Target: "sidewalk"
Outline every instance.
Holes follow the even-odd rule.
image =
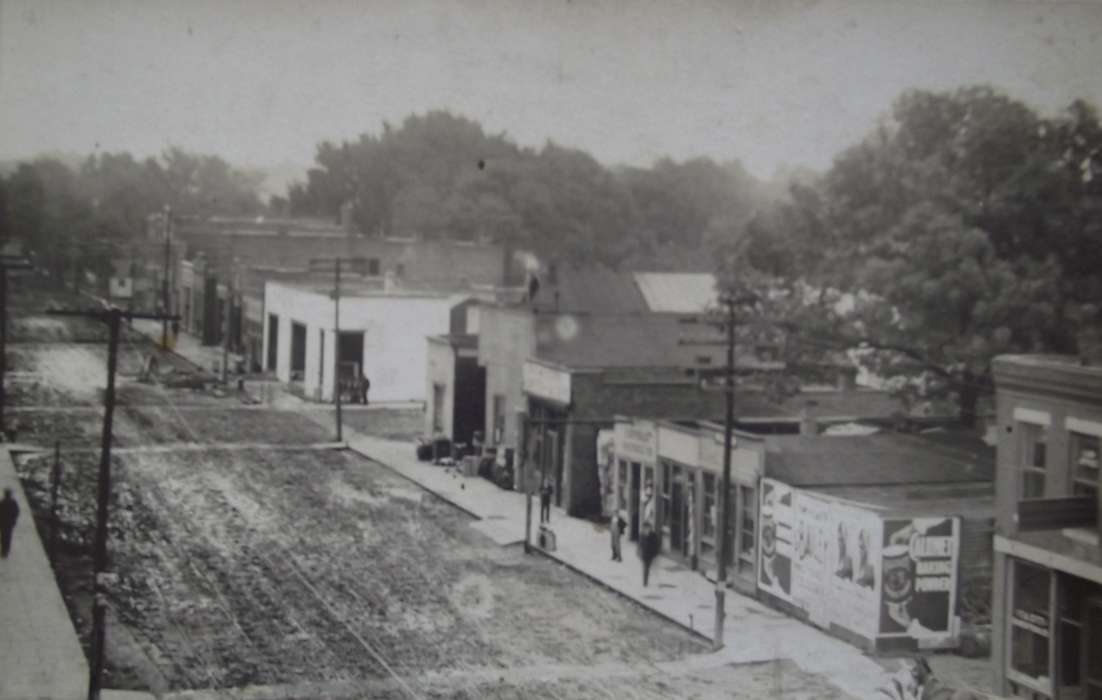
[[[9,558],[0,560],[0,691],[0,700],[26,700],[30,698],[56,700],[81,700],[87,696],[89,669],[36,528],[32,512],[18,480],[10,452],[4,447],[0,452],[0,488],[12,488],[20,509]]]
[[[572,568],[645,607],[710,639],[714,625],[715,587],[701,575],[661,556],[655,564],[649,587],[642,587],[641,565],[631,544],[624,540],[624,562],[612,562],[608,529],[566,515],[562,509],[552,508],[551,526],[557,538],[557,550],[543,554]],[[720,653],[731,663],[761,662],[789,658],[804,670],[825,676],[846,693],[857,698],[878,698],[878,689],[888,684],[889,675],[877,662],[854,647],[729,589],[726,596],[725,648]],[[526,507],[524,494],[501,490],[483,478],[461,476],[454,470],[417,461],[413,444],[348,433],[349,448],[387,466],[482,521],[475,525],[499,543],[523,542]],[[533,539],[538,529],[538,502],[533,505]]]

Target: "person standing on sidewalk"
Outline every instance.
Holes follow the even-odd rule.
[[[624,530],[627,524],[621,512],[618,511],[614,513],[610,523],[611,542],[612,550],[612,561],[617,561],[622,562],[622,554],[621,541]]]
[[[643,529],[639,542],[639,555],[642,561],[643,569],[643,584],[645,588],[648,585],[650,568],[658,553],[659,543],[658,536],[649,522],[644,522]]]
[[[551,501],[553,493],[553,489],[549,480],[545,479],[540,491],[541,506],[540,519],[541,524],[550,522],[550,511]]]
[[[13,496],[11,488],[5,488],[3,498],[0,502],[0,558],[7,558],[10,551],[13,533],[19,514],[19,507]]]

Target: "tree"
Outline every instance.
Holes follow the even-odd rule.
[[[1025,106],[987,88],[967,88],[948,93],[908,92],[896,102],[891,118],[864,141],[842,153],[817,185],[748,225],[744,236],[765,244],[739,261],[750,265],[815,293],[791,296],[795,303],[781,313],[788,328],[800,338],[832,348],[864,348],[862,360],[880,376],[934,395],[951,394],[958,403],[963,423],[974,421],[978,399],[991,388],[991,358],[1003,352],[1076,352],[1079,329],[1097,323],[1102,293],[1096,272],[1102,262],[1102,191],[1096,181],[1102,144],[1095,111],[1078,102],[1064,114],[1044,120]]]

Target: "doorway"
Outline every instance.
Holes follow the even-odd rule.
[[[270,371],[276,371],[277,359],[277,353],[279,334],[279,319],[277,315],[270,313],[268,316],[268,337],[267,360],[267,369]],[[188,300],[188,312],[190,316],[190,297]]]
[[[306,355],[306,325],[292,321],[291,358],[291,381],[302,380],[306,363],[305,359]]]

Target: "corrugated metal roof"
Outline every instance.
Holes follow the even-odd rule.
[[[717,297],[715,276],[709,273],[683,273],[637,272],[633,275],[650,311],[672,313],[699,313],[715,306]]]

